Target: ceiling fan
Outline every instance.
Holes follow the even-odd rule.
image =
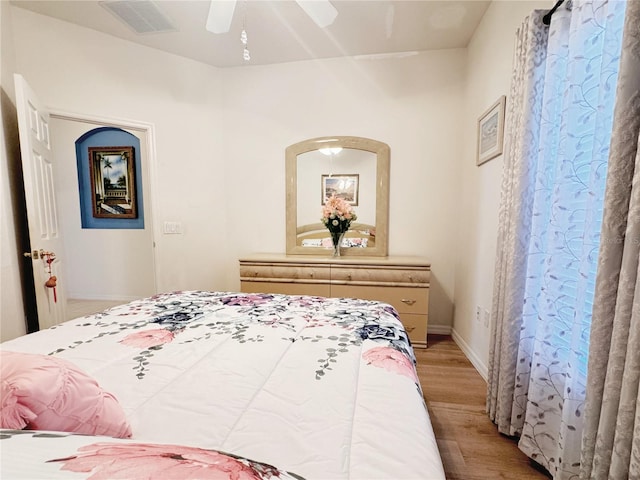
[[[236,4],[236,0],[211,0],[211,3],[206,24],[206,29],[211,32],[217,34],[226,33],[229,31]],[[335,8],[329,0],[296,0],[296,2],[320,28],[324,28],[332,24],[338,13]]]

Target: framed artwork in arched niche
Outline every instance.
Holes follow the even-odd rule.
[[[135,156],[136,152],[133,145],[127,146],[93,147],[88,147],[88,154],[90,177],[92,212],[93,218],[114,218],[133,219],[137,218],[137,200],[135,180]]]
[[[144,229],[144,216],[140,148],[140,140],[130,133],[118,128],[108,127],[100,127],[89,131],[76,140],[76,153],[82,229]]]

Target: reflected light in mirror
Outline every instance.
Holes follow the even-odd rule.
[[[341,152],[342,151],[342,147],[323,147],[325,148],[320,148],[319,151],[323,154],[327,156],[335,155]]]

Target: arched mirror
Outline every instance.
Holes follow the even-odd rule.
[[[315,138],[294,144],[286,148],[286,182],[287,186],[286,205],[286,254],[332,255],[330,234],[321,221],[322,207],[327,197],[335,193],[350,202],[357,215],[357,221],[351,224],[342,245],[342,255],[386,256],[388,251],[388,214],[390,149],[387,144],[368,138],[345,136]]]

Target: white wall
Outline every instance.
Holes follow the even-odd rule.
[[[493,1],[485,14],[468,47],[468,53],[464,121],[462,125],[465,139],[460,174],[458,224],[458,247],[455,265],[455,296],[454,337],[474,363],[477,369],[486,377],[488,362],[490,338],[490,326],[485,326],[483,319],[476,321],[476,307],[490,311],[492,302],[494,267],[495,262],[500,194],[503,159],[501,155],[477,168],[476,164],[476,134],[478,117],[502,95],[508,96],[513,62],[513,49],[516,29],[534,8],[549,9],[549,1],[540,1]]]
[[[389,255],[426,255],[432,262],[432,276],[429,327],[451,325],[455,252],[454,238],[456,225],[458,185],[458,160],[461,154],[458,128],[463,110],[465,49],[422,52],[416,56],[376,60],[358,60],[343,58],[224,70],[226,90],[224,101],[225,134],[230,146],[225,178],[243,180],[227,183],[227,193],[230,203],[229,232],[234,242],[233,258],[253,252],[285,252],[285,173],[284,150],[286,146],[309,138],[333,135],[353,135],[377,139],[390,145],[391,155],[390,168]],[[234,270],[232,288],[239,288],[238,275]]]
[[[13,73],[15,69],[15,58],[13,46],[13,30],[11,22],[9,2],[0,1],[0,110],[2,119],[0,131],[0,340],[2,341],[17,337],[26,333],[25,311],[20,279],[19,250],[16,237],[16,226],[22,221],[16,204],[16,193],[20,191],[22,185],[17,185],[16,174],[20,161],[17,138],[18,134],[13,81]]]
[[[182,222],[184,235],[157,236],[158,290],[201,289],[238,290],[238,257],[254,252],[285,252],[285,228],[284,147],[308,138],[329,135],[357,135],[381,140],[391,146],[390,223],[389,254],[394,255],[421,255],[432,259],[430,326],[449,328],[452,323],[457,203],[460,148],[458,129],[464,109],[465,49],[422,52],[414,56],[376,60],[334,59],[222,70],[133,44],[12,6],[17,67],[45,103],[54,109],[154,123],[157,137],[157,166],[153,189],[156,220]]]
[[[50,122],[51,136],[53,140],[53,154],[56,159],[55,186],[60,217],[60,226],[64,241],[67,279],[58,279],[65,282],[68,298],[122,300],[131,300],[153,295],[155,291],[153,248],[150,201],[147,195],[150,189],[145,133],[133,130],[128,132],[139,138],[141,148],[135,155],[141,155],[142,181],[145,229],[83,229],[81,223],[75,141],[85,133],[97,127],[96,125],[72,120],[52,118]]]
[[[391,146],[390,255],[426,255],[432,262],[430,326],[449,326],[453,317],[456,337],[482,371],[488,358],[489,330],[474,322],[476,304],[489,310],[491,302],[502,158],[495,159],[480,167],[475,166],[476,118],[502,94],[508,93],[515,28],[534,6],[549,8],[546,2],[493,1],[468,49],[430,51],[403,58],[376,60],[333,59],[231,69],[217,69],[12,7],[16,52],[16,70],[23,74],[47,104],[53,108],[154,123],[156,130],[158,159],[153,187],[156,219],[182,222],[185,235],[157,236],[158,289],[239,289],[237,257],[254,252],[285,252],[284,147],[305,139],[328,135],[357,135],[381,140]]]
[[[214,186],[224,184],[223,176],[225,157],[220,154],[223,135],[219,111],[221,83],[216,69],[203,64],[124,41],[87,29],[12,7],[17,67],[38,94],[44,104],[53,109],[149,123],[155,125],[157,159],[156,172],[151,194],[146,196],[145,202],[153,202],[160,223],[165,220],[182,222],[184,235],[157,235],[158,289],[162,291],[178,289],[212,289],[224,285],[225,271],[218,266],[225,263],[227,237],[224,229],[220,229],[210,214],[216,206],[225,205],[224,191]],[[218,211],[224,225],[226,208]]]

